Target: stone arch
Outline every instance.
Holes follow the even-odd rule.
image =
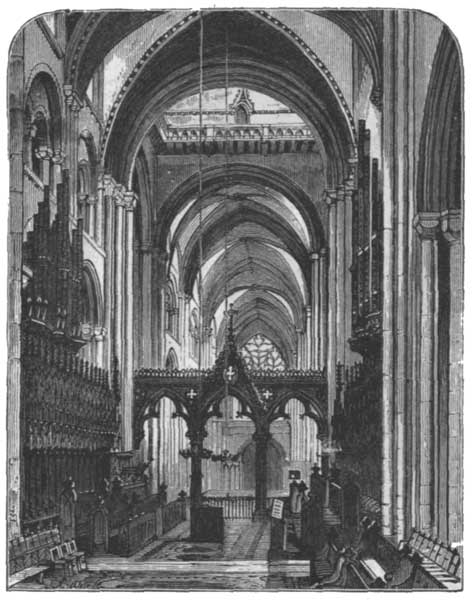
[[[170,371],[177,370],[179,367],[179,363],[176,352],[173,348],[170,348],[167,355],[165,365],[165,369]]]
[[[462,115],[463,107],[463,74],[459,47],[448,28],[444,26],[437,47],[433,62],[425,106],[421,132],[417,186],[417,212],[438,212],[450,209],[457,209],[461,208],[463,189],[463,119]]]
[[[328,417],[319,399],[315,398],[306,392],[299,390],[295,392],[291,390],[285,390],[278,396],[278,400],[280,409],[285,410],[287,403],[291,400],[297,400],[305,407],[306,413],[306,417],[314,420],[317,424],[318,431],[319,435],[326,435],[328,432]]]
[[[230,14],[222,11],[208,11],[205,16],[206,25],[222,34],[222,20],[230,19],[244,20],[246,37],[251,29],[253,37],[244,44],[239,39],[232,42],[242,55],[232,61],[233,71],[231,85],[238,87],[250,87],[265,93],[269,90],[280,101],[294,107],[320,134],[323,139],[323,146],[330,155],[330,159],[327,163],[329,185],[336,185],[345,179],[350,171],[348,161],[354,154],[354,123],[347,104],[333,76],[328,69],[309,47],[288,27],[272,17],[260,14],[256,11],[234,11]],[[186,95],[194,93],[198,88],[198,66],[195,62],[194,54],[187,56],[193,49],[189,43],[183,52],[176,53],[172,48],[184,31],[187,38],[192,40],[199,30],[197,20],[190,14],[188,19],[179,23],[155,42],[144,54],[118,94],[104,131],[101,150],[106,165],[114,173],[125,173],[128,179],[133,169],[136,154],[147,132],[153,125],[149,115],[158,109],[162,110]],[[304,78],[306,90],[297,75],[299,69],[278,63],[274,54],[262,54],[258,45],[261,38],[261,28],[265,28],[268,34],[281,48],[281,56],[291,56],[297,64],[306,63],[313,76]],[[218,86],[224,79],[224,62],[220,40],[216,47],[208,48],[211,58],[208,62],[206,86]],[[126,140],[117,138],[131,130],[121,121],[129,119],[133,106],[134,128]],[[153,73],[153,82],[159,81],[159,92],[146,80]],[[122,147],[124,151],[121,157],[117,156],[108,148]],[[324,93],[315,93],[308,88],[314,84]],[[134,85],[137,78],[143,78],[143,85]],[[247,48],[251,48],[252,56],[246,57]],[[157,64],[160,71],[158,79],[155,74]],[[141,91],[140,97],[136,97],[138,86]],[[333,111],[329,119],[327,110]],[[150,91],[143,95],[143,89]]]
[[[203,194],[207,195],[225,185],[249,184],[250,181],[252,185],[271,188],[285,197],[299,210],[308,229],[311,243],[315,250],[325,246],[325,235],[321,219],[312,201],[304,191],[286,176],[268,167],[258,166],[245,163],[233,163],[227,167],[221,166],[213,166],[203,170],[202,175]],[[197,193],[199,185],[198,173],[195,173],[175,188],[169,195],[161,210],[162,219],[157,225],[155,235],[155,244],[161,248],[165,248],[167,233],[173,220],[189,199]]]
[[[92,133],[87,128],[81,131],[78,139],[84,143],[87,155],[89,175],[89,188],[88,193],[95,193],[97,185],[97,173],[98,161],[96,144]]]
[[[267,454],[267,461],[266,480],[267,490],[275,491],[283,489],[284,485],[284,464],[286,457],[286,452],[281,444],[273,438],[268,441]],[[249,440],[243,444],[239,451],[242,471],[242,488],[248,490],[254,491],[256,486],[255,469],[255,453],[256,449],[254,440]]]
[[[56,78],[48,66],[42,63],[37,65],[30,74],[30,78],[25,88],[24,116],[25,120],[25,154],[29,165],[36,174],[40,176],[37,154],[42,153],[46,159],[47,153],[61,153],[62,133],[62,107],[61,96]]]
[[[85,321],[97,326],[102,326],[104,321],[103,302],[99,278],[95,267],[91,261],[85,260],[83,266],[83,283],[82,292],[83,314],[83,318],[86,318],[90,321]]]

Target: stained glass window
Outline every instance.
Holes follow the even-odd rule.
[[[243,358],[248,369],[279,370],[284,370],[286,366],[279,350],[273,342],[259,333],[254,336],[242,347],[241,352]]]

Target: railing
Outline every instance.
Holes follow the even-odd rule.
[[[223,519],[251,519],[255,511],[255,497],[251,496],[209,496],[204,498],[205,504],[212,507],[219,507],[223,508]],[[266,509],[270,511],[274,498],[268,497],[266,500]]]
[[[255,497],[206,497],[205,502],[208,506],[217,507],[223,507],[223,519],[251,519],[255,510]]]
[[[314,139],[313,133],[307,126],[282,124],[277,126],[268,125],[242,124],[240,125],[231,125],[227,128],[219,126],[204,126],[201,130],[201,136],[199,134],[199,127],[193,126],[169,127],[165,130],[161,130],[163,139],[167,142],[198,142],[201,137],[205,141],[211,141],[222,142],[226,139],[234,141],[237,140],[277,140],[281,139],[288,140],[297,139],[306,140],[310,140]]]
[[[130,556],[152,541],[156,538],[156,513],[152,512],[136,516],[131,518],[125,523],[119,526],[117,535],[111,538],[110,543],[110,549],[112,553],[122,556]]]
[[[186,504],[185,500],[176,500],[162,507],[162,515],[163,533],[166,533],[180,523],[186,520]]]

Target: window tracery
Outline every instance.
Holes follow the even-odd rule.
[[[262,334],[259,333],[254,336],[242,347],[241,351],[242,357],[247,367],[252,370],[284,370],[286,365],[280,351],[274,343]]]

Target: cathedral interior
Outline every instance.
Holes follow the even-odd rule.
[[[213,589],[460,589],[462,585],[463,237],[463,90],[460,52],[452,32],[433,15],[411,10],[212,9],[135,11],[60,11],[35,17],[20,29],[11,44],[8,71],[10,190],[8,249],[8,426],[7,518],[9,585],[26,589],[66,588]]]

